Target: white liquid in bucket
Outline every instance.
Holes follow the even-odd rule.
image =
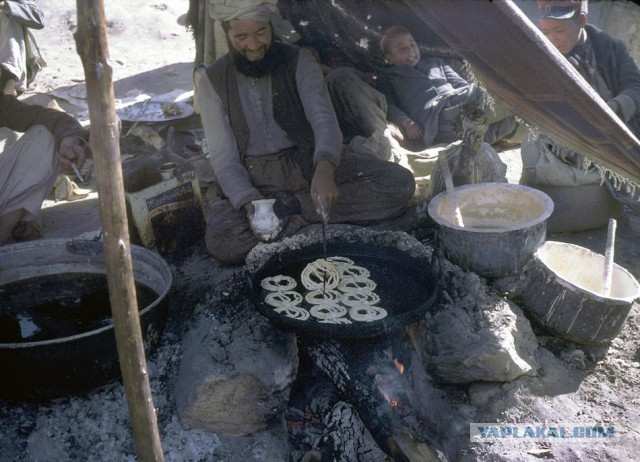
[[[605,260],[604,256],[578,246],[559,242],[548,241],[538,249],[537,255],[541,262],[562,279],[577,287],[604,298],[634,300],[640,296],[640,286],[635,278],[625,269],[615,264],[613,268],[611,291],[605,297],[603,273]]]
[[[540,222],[550,215],[553,206],[543,199],[540,192],[529,188],[525,189],[521,186],[497,183],[467,185],[456,188],[456,194],[458,205],[461,211],[465,228],[507,230],[526,228]],[[448,225],[456,223],[446,194],[438,196],[435,200],[441,199],[436,208],[437,216]]]

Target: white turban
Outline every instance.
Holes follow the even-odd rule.
[[[233,19],[258,21],[265,22],[271,22],[275,32],[280,38],[290,43],[294,43],[301,38],[290,22],[282,17],[277,7],[278,0],[208,0],[209,13],[212,18],[221,22],[229,21]]]
[[[278,13],[277,4],[277,0],[209,0],[209,12],[211,17],[223,22],[234,19],[259,21],[266,22],[270,22],[274,15]]]

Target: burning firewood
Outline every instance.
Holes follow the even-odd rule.
[[[329,377],[348,403],[352,405],[380,448],[396,462],[411,462],[442,461],[446,460],[442,451],[424,435],[418,433],[416,429],[410,428],[404,420],[394,408],[392,400],[387,399],[377,385],[373,377],[367,371],[371,366],[367,359],[372,357],[371,352],[388,350],[382,341],[372,344],[364,342],[354,343],[311,338],[303,340],[300,346],[317,366]]]

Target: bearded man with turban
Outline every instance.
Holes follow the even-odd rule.
[[[412,173],[401,166],[365,155],[343,152],[343,139],[319,64],[308,51],[280,41],[275,34],[272,20],[277,10],[273,4],[230,0],[215,3],[209,14],[222,21],[230,51],[212,63],[198,80],[196,92],[211,163],[221,198],[207,205],[206,246],[216,259],[225,264],[239,264],[258,242],[292,235],[305,225],[323,220],[333,223],[359,223],[388,219],[404,212],[415,191],[415,183]],[[258,232],[254,223],[255,209],[253,201],[275,198],[275,212],[280,226],[270,234]]]

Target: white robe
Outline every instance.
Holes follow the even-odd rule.
[[[42,203],[51,190],[59,171],[54,152],[55,148],[55,139],[46,127],[40,125],[36,125],[23,134],[15,143],[0,153],[0,216],[22,209],[26,210],[27,214],[22,220],[39,220]]]
[[[0,13],[0,66],[10,72],[17,77],[22,87],[26,88],[27,84],[26,43],[23,25],[4,14]]]

